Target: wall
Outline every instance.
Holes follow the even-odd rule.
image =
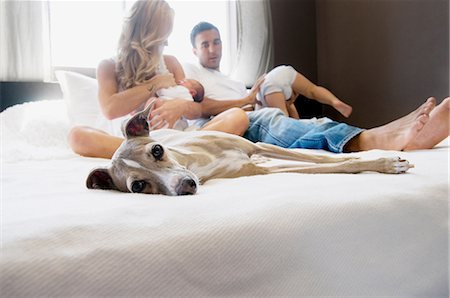
[[[439,101],[449,94],[449,0],[321,0],[271,0],[275,44],[274,53],[275,64],[291,64],[313,81],[326,87],[354,107],[354,114],[347,120],[326,106],[323,111],[327,116],[362,127],[371,127],[383,124],[406,113],[419,105],[429,96],[436,96]]]
[[[447,0],[410,0],[394,1],[378,0],[366,1],[344,0],[317,0],[318,81],[328,87],[354,107],[354,115],[347,121],[358,126],[370,127],[379,125],[401,116],[418,106],[429,96],[434,95],[440,100],[449,95],[449,4]],[[326,109],[333,117],[338,114]]]
[[[316,15],[315,0],[271,0],[272,24],[272,29],[274,44],[274,66],[282,64],[287,64],[291,65],[307,77],[313,82],[317,82],[317,60],[316,37]],[[308,100],[301,96],[296,103],[297,108],[300,112],[301,117],[308,118],[322,114],[322,107],[314,101]]]

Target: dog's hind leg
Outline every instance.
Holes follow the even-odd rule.
[[[267,157],[286,160],[298,161],[318,163],[337,163],[351,160],[355,160],[360,159],[357,157],[342,157],[344,156],[335,157],[310,153],[304,153],[296,151],[292,149],[286,149],[278,146],[265,143],[255,143],[256,149],[254,154],[258,154]]]
[[[265,167],[269,173],[283,173],[287,172],[306,173],[314,174],[325,173],[359,173],[365,171],[373,171],[381,173],[397,174],[404,173],[414,166],[408,163],[409,162],[398,157],[384,158],[385,157],[372,160],[349,160],[337,163],[306,164],[304,165],[287,165],[269,166]]]

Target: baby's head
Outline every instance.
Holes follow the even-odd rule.
[[[191,94],[195,102],[200,102],[203,100],[204,96],[204,88],[202,84],[196,80],[192,79],[185,79],[178,82],[178,85],[181,85],[187,88]]]

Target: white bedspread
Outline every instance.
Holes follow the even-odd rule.
[[[70,151],[65,140],[69,125],[66,119],[64,102],[58,100],[31,103],[10,108],[1,114],[2,153],[1,176],[2,216],[1,297],[13,297],[190,296],[393,296],[449,297],[448,239],[449,165],[448,139],[432,150],[409,152],[371,151],[358,155],[368,157],[400,155],[417,166],[404,175],[386,175],[374,173],[350,174],[277,174],[210,181],[201,186],[197,195],[180,197],[120,193],[115,191],[87,190],[85,180],[91,168],[106,164],[108,160],[81,158]]]

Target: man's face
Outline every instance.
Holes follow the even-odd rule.
[[[195,39],[195,43],[196,47],[193,49],[193,53],[197,56],[201,65],[207,68],[218,70],[220,70],[220,63],[222,52],[222,45],[219,32],[215,29],[211,29],[202,32],[196,35]]]

